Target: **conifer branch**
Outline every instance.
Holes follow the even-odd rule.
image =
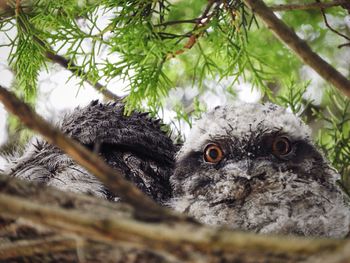
[[[87,81],[92,87],[100,93],[106,98],[113,101],[120,101],[124,98],[118,96],[112,92],[110,91],[101,84],[98,82],[94,82],[90,80],[89,81],[88,74],[81,69],[77,66],[70,60],[62,56],[53,53],[53,52],[49,51],[47,52],[46,53],[46,57],[54,63],[56,63],[75,74],[76,75],[83,78],[83,80]]]

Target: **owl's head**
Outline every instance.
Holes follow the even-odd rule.
[[[183,147],[178,154],[175,172],[171,179],[174,197],[170,205],[179,211],[188,213],[204,223],[216,225],[225,225],[234,229],[249,230],[260,233],[273,233],[341,237],[349,231],[350,211],[343,194],[336,183],[339,176],[330,166],[310,139],[310,129],[298,118],[284,109],[272,104],[238,104],[233,106],[218,107],[197,122]]]

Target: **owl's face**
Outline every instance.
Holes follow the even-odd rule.
[[[297,117],[274,105],[244,104],[234,106],[218,107],[197,123],[185,144],[178,154],[175,174],[170,178],[175,194],[170,206],[181,212],[188,213],[204,223],[215,225],[224,225],[234,229],[249,230],[260,233],[272,233],[340,237],[349,232],[350,218],[350,210],[343,194],[336,184],[339,175],[330,167],[310,140],[310,130]]]

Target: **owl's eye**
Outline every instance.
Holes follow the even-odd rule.
[[[217,163],[223,159],[223,152],[219,145],[214,144],[210,144],[208,145],[207,145],[204,151],[204,158],[206,162],[213,163]]]
[[[275,138],[272,144],[272,152],[275,156],[280,157],[284,157],[290,153],[292,149],[291,143],[289,139],[286,137],[280,136],[282,137],[279,137]]]

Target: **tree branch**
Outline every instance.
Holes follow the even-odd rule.
[[[43,254],[56,253],[69,250],[75,250],[78,248],[78,244],[77,240],[70,237],[62,236],[56,236],[47,238],[44,237],[37,240],[21,240],[13,242],[9,242],[5,244],[0,244],[0,260],[4,260],[19,256],[29,256],[35,254]]]
[[[88,74],[75,65],[72,61],[61,56],[48,51],[47,53],[46,51],[46,57],[54,63],[56,63],[70,71],[74,74],[80,76],[82,76],[85,81],[86,81],[99,92],[103,95],[110,100],[115,101],[120,101],[124,98],[116,95],[107,89],[101,84],[97,81],[96,83],[91,81],[86,77],[84,76],[88,76]]]
[[[132,184],[122,177],[123,171],[110,168],[100,157],[72,139],[68,137],[53,127],[33,111],[28,105],[21,101],[13,94],[6,89],[0,86],[0,101],[3,103],[7,110],[15,115],[29,128],[41,134],[48,142],[56,145],[69,155],[79,164],[100,179],[110,190],[118,195],[125,201],[131,204],[140,215],[145,217],[154,215],[170,217],[176,217],[160,206],[159,206]]]
[[[62,235],[69,234],[83,240],[92,240],[112,246],[109,253],[113,253],[113,247],[123,244],[140,249],[146,249],[170,255],[184,262],[192,262],[200,260],[200,262],[217,262],[221,260],[245,262],[256,262],[257,256],[263,262],[279,262],[283,261],[294,262],[303,261],[311,256],[322,256],[327,255],[330,259],[341,251],[343,256],[350,256],[349,246],[350,240],[318,239],[291,237],[258,235],[250,233],[235,232],[227,229],[219,229],[183,221],[169,221],[160,217],[158,222],[143,222],[138,219],[128,205],[119,203],[112,203],[105,200],[74,193],[67,193],[48,187],[38,187],[36,184],[0,175],[0,214],[17,218],[21,217],[54,229]]]
[[[269,6],[270,10],[275,11],[273,12],[280,11],[284,11],[303,10],[317,9],[324,8],[329,8],[343,5],[344,4],[348,3],[348,1],[346,0],[336,0],[332,2],[322,3],[324,2],[319,3],[317,2],[313,3],[301,4],[285,4]]]
[[[290,48],[296,53],[304,63],[308,65],[312,68],[322,77],[331,84],[342,92],[347,96],[350,97],[350,81],[328,63],[315,53],[311,49],[306,42],[299,38],[293,30],[287,26],[284,22],[277,18],[275,14],[267,7],[263,1],[259,0],[244,0],[245,3],[252,9],[255,14],[257,14],[274,34]]]

